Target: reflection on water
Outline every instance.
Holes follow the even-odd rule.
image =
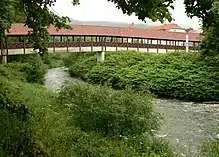
[[[158,136],[162,138],[167,139],[181,156],[193,157],[197,155],[197,151],[200,145],[204,140],[214,138],[218,133],[217,127],[219,123],[219,104],[197,104],[190,102],[185,102],[174,100],[160,99],[156,99],[155,102],[157,109],[164,117],[164,121]],[[45,83],[46,87],[55,91],[58,91],[61,87],[65,80],[82,83],[82,81],[70,77],[68,73],[65,68],[56,68],[48,70],[48,71],[45,77]]]

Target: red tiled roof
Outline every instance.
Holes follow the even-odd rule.
[[[163,24],[165,25],[157,26],[150,28],[152,30],[158,31],[163,30],[168,31],[172,29],[185,29],[181,27],[176,24]]]
[[[136,28],[115,27],[101,26],[80,25],[71,25],[72,29],[72,30],[61,29],[57,31],[56,27],[51,26],[48,30],[51,35],[77,35],[98,36],[102,36],[123,37],[129,37],[142,38],[155,39],[168,40],[172,40],[185,41],[186,39],[186,34],[184,33],[178,33],[162,31],[155,31],[150,29]],[[15,36],[16,35],[28,35],[28,29],[26,26],[25,28],[23,24],[13,24],[7,35]],[[196,33],[190,33],[189,36],[190,41],[200,41],[200,34]]]
[[[130,28],[135,28],[135,24],[133,22],[130,26]]]

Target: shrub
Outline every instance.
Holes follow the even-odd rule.
[[[196,101],[219,101],[219,55],[206,57],[201,55],[200,53],[183,53],[155,54],[135,52],[118,52],[116,53],[106,53],[106,61],[102,64],[93,64],[93,61],[89,61],[93,57],[84,56],[84,61],[80,59],[70,66],[70,73],[77,73],[77,75],[73,75],[71,76],[86,78],[87,82],[98,84],[105,84],[109,85],[115,89],[125,89],[128,87],[134,90],[150,90],[150,92],[160,97],[173,98]]]
[[[60,94],[60,99],[66,103],[71,105],[72,115],[73,115],[76,126],[80,127],[84,131],[93,131],[101,133],[105,135],[114,136],[119,136],[140,135],[146,132],[151,134],[151,130],[156,130],[159,125],[158,115],[154,112],[154,108],[152,104],[152,98],[148,95],[142,96],[138,93],[134,93],[130,91],[116,91],[103,87],[87,85],[83,85],[71,84],[63,89]]]
[[[20,70],[23,66],[23,64],[17,63],[9,63],[5,65],[0,65],[0,77],[1,81],[3,79],[18,80],[26,82],[26,79],[23,72],[19,71],[19,68]]]
[[[0,96],[1,104],[6,104],[5,102],[10,102],[8,104],[14,105],[15,104],[25,104],[29,109],[30,116],[29,114],[27,121],[23,121],[16,115],[22,116],[24,110],[17,109],[15,110],[9,109],[5,110],[1,110],[1,116],[4,116],[4,119],[0,119],[2,124],[1,128],[0,137],[2,137],[0,143],[2,144],[0,150],[5,150],[4,145],[8,146],[8,150],[10,150],[10,156],[15,153],[17,154],[13,156],[19,156],[19,154],[13,146],[15,143],[19,146],[24,142],[22,146],[17,149],[22,148],[23,156],[29,157],[30,156],[69,156],[70,151],[64,152],[71,146],[68,142],[67,138],[70,134],[70,129],[65,126],[66,122],[66,112],[62,111],[59,107],[56,102],[56,95],[40,85],[34,84],[30,84],[18,81],[1,80],[0,87]],[[27,139],[31,142],[25,142],[21,139]],[[8,139],[12,137],[11,141]],[[3,137],[9,137],[6,139]],[[29,155],[31,153],[34,155]],[[23,151],[26,150],[26,153]],[[17,110],[19,113],[17,114]],[[62,131],[60,130],[65,129]]]
[[[24,105],[16,104],[6,104],[0,103],[0,152],[2,156],[29,156],[33,156],[31,147],[33,147],[33,145],[31,142],[31,132],[29,123],[28,112],[28,107],[27,109]]]
[[[169,147],[168,143],[158,141],[154,139],[138,138],[129,137],[128,139],[119,137],[117,138],[105,137],[100,133],[92,131],[86,132],[75,126],[74,119],[75,117],[73,108],[56,100],[58,100],[56,93],[51,92],[41,85],[35,84],[30,84],[19,81],[10,81],[5,79],[0,82],[0,96],[1,104],[5,104],[5,102],[10,102],[11,105],[0,109],[0,154],[7,157],[12,156],[22,156],[26,157],[35,156],[41,156],[46,157],[50,156],[57,157],[68,157],[72,156],[79,157],[83,157],[92,156],[90,157],[104,156],[108,157],[113,156],[118,157],[122,156],[133,157],[145,156],[150,157],[175,157],[174,153],[169,151]],[[95,89],[90,87],[84,86],[80,91],[79,89],[74,93],[78,95],[78,103],[80,98],[79,95],[85,94],[85,89],[91,88],[93,91],[87,99],[84,95],[85,102],[89,103],[91,111],[95,111],[95,105],[96,109],[100,103],[96,105],[94,101],[98,102],[106,98],[105,94],[99,96],[99,99],[94,100],[97,96],[92,99],[92,95],[95,95]],[[123,116],[117,115],[123,106],[110,109],[110,114],[107,114],[105,109],[111,108],[103,104],[103,110],[97,110],[97,112],[101,111],[105,111],[106,115],[115,115],[118,122],[122,122],[119,118]],[[148,103],[144,110],[150,111],[152,107],[151,103],[148,99],[144,103]],[[130,116],[123,122],[134,119],[133,122],[137,122],[138,118]],[[129,96],[129,92],[120,99],[126,100],[128,105],[128,99],[123,97]],[[134,102],[140,102],[145,100],[134,99],[134,96],[132,96]],[[124,116],[128,116],[131,111],[124,111]],[[117,114],[112,113],[114,109],[118,109]],[[129,106],[130,109],[138,109],[134,106]],[[66,96],[68,102],[73,100]],[[149,121],[145,124],[153,123],[155,128],[155,123]],[[97,91],[105,92],[101,89],[97,88]],[[124,104],[126,103],[120,100],[119,103]],[[133,124],[138,130],[137,124],[133,123]],[[148,129],[153,126],[150,125],[146,127]],[[105,91],[109,94],[113,91]],[[152,113],[150,112],[145,115],[148,116]],[[26,110],[25,106],[26,106],[30,109]],[[123,123],[121,126],[127,127]],[[142,105],[135,104],[139,107]],[[144,145],[140,144],[145,141]],[[118,95],[115,99],[119,99]],[[109,98],[107,101],[109,106]],[[133,113],[138,114],[134,110]],[[116,124],[115,120],[112,124]],[[157,123],[156,119],[153,120]],[[78,88],[81,86],[75,86]],[[137,97],[141,97],[138,94]],[[102,116],[99,120],[104,117]],[[151,121],[153,116],[152,114]]]
[[[27,82],[32,83],[43,83],[45,73],[46,73],[47,68],[45,64],[43,62],[41,58],[37,53],[36,55],[32,55],[22,56],[24,57],[19,59],[21,60],[15,62],[9,63],[5,65],[1,65],[0,68],[0,75],[11,80],[18,79],[24,81],[26,80]]]
[[[43,83],[44,77],[44,76],[46,72],[47,67],[46,67],[41,58],[39,55],[35,55],[37,56],[29,56],[28,58],[24,57],[22,62],[26,64],[25,65],[24,67],[20,69],[20,71],[25,73],[25,76],[28,82],[33,83]]]
[[[66,58],[64,57],[70,55],[67,53],[62,53],[56,52],[54,53],[49,53],[44,55],[42,59],[45,65],[46,64],[49,68],[53,68],[62,67],[64,66],[63,58]]]
[[[215,139],[215,140],[204,142],[201,149],[201,155],[199,156],[206,157],[219,157],[219,139]]]

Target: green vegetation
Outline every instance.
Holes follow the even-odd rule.
[[[216,140],[212,140],[210,141],[204,142],[203,146],[202,144],[201,155],[199,156],[206,157],[219,157],[219,139],[214,139]]]
[[[160,97],[174,98],[186,100],[199,101],[219,101],[219,56],[208,57],[204,57],[199,53],[183,53],[157,54],[152,54],[136,52],[129,52],[107,53],[106,56],[106,61],[102,64],[97,64],[96,61],[95,56],[91,54],[76,55],[72,54],[66,59],[64,61],[69,68],[69,73],[74,77],[79,77],[91,83],[99,84],[103,85],[106,84],[116,89],[125,89],[130,88],[137,91],[140,90],[148,90],[152,93]]]
[[[1,76],[7,77],[7,79],[12,80],[15,78],[16,78],[23,81],[26,80],[27,82],[34,83],[43,83],[45,72],[46,74],[47,67],[43,62],[39,55],[37,54],[35,55],[30,55],[19,57],[21,58],[17,57],[16,60],[19,62],[14,62],[14,61],[4,66],[2,64],[0,67],[0,72]]]
[[[31,55],[24,58],[17,57],[9,64],[0,66],[0,138],[0,156],[8,157],[15,156],[21,156],[25,157],[36,156],[71,157],[69,156],[82,157],[92,156],[91,157],[107,156],[121,157],[119,156],[136,157],[142,156],[149,157],[177,157],[167,142],[154,137],[153,134],[159,127],[160,122],[158,114],[154,112],[153,102],[151,97],[147,92],[143,97],[142,93],[134,93],[131,91],[115,91],[106,87],[93,86],[84,84],[85,85],[66,84],[60,94],[52,92],[40,84],[42,79],[42,70],[37,69],[41,67],[46,70],[47,67],[38,55]],[[15,62],[16,59],[21,62]]]
[[[159,125],[158,115],[154,112],[154,108],[152,104],[152,99],[149,95],[143,94],[145,95],[135,93],[130,91],[117,91],[110,89],[106,87],[101,87],[89,85],[76,85],[72,84],[71,86],[68,86],[61,92],[60,97],[66,104],[70,104],[73,116],[75,120],[76,125],[80,127],[83,131],[93,131],[101,133],[105,135],[117,137],[122,136],[134,136],[141,135],[145,133],[152,134],[151,130],[158,130]]]

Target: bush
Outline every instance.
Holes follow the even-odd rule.
[[[16,79],[29,82],[30,83],[43,83],[45,73],[46,73],[47,68],[46,66],[39,55],[26,55],[28,56],[23,56],[23,57],[19,62],[15,62],[9,63],[5,65],[0,65],[0,72],[1,76],[7,78],[11,80],[15,80]]]
[[[75,126],[74,119],[75,117],[73,108],[59,102],[56,94],[48,90],[41,85],[35,84],[30,84],[19,81],[10,81],[6,79],[1,81],[0,86],[0,96],[1,104],[7,104],[4,102],[10,102],[11,106],[7,106],[0,109],[0,154],[7,157],[12,156],[24,156],[22,157],[38,156],[49,157],[47,156],[60,157],[68,157],[72,156],[79,157],[85,157],[89,156],[93,157],[102,156],[111,157],[109,156],[121,157],[119,156],[135,157],[144,156],[145,152],[147,157],[175,157],[176,155],[172,152],[170,152],[169,144],[155,139],[137,138],[129,137],[128,139],[120,137],[117,138],[105,137],[100,133],[92,131],[86,132]],[[91,111],[95,111],[94,99],[98,96],[91,98],[94,93],[94,88],[85,86],[86,88],[91,88],[93,91],[85,102],[89,103]],[[119,119],[120,115],[112,114],[112,110],[118,109],[117,114],[121,111],[119,107],[112,106],[114,108],[110,110],[111,114],[116,116],[112,124],[116,124],[116,119],[118,123],[123,122]],[[137,117],[129,116],[124,122],[134,119],[133,122],[139,122]],[[78,89],[76,94],[82,96],[85,92],[85,87],[80,90]],[[147,98],[148,106],[144,107],[148,112],[152,107]],[[99,95],[99,99],[102,101],[107,97],[103,95],[104,96]],[[131,111],[124,111],[124,116],[128,116]],[[106,112],[107,106],[104,105],[102,111]],[[130,109],[138,109],[134,106],[129,106]],[[135,100],[133,99],[134,102],[140,102],[140,99]],[[126,103],[120,100],[119,103]],[[148,116],[152,113],[147,113],[146,116]],[[30,109],[26,110],[25,106],[26,106]],[[133,123],[133,127],[138,125]],[[126,126],[122,124],[121,126],[125,128]],[[141,145],[143,141],[145,141],[144,145]],[[146,124],[153,123],[148,121]],[[98,88],[97,92],[102,89]],[[110,91],[106,91],[108,93],[112,93]],[[127,92],[126,96],[130,96]],[[99,102],[98,98],[95,102]],[[120,125],[112,125],[116,127]],[[151,126],[147,126],[148,130]],[[123,131],[128,133],[131,131]],[[139,107],[141,105],[135,104]],[[136,128],[141,130],[143,128]],[[98,107],[99,103],[95,106]],[[78,88],[81,86],[75,86]],[[98,113],[101,110],[97,110]],[[145,124],[139,123],[137,123],[143,125]],[[85,95],[83,98],[86,99]],[[67,100],[70,101],[69,97]],[[104,117],[102,116],[99,120]],[[127,100],[127,98],[122,98]]]
[[[43,62],[41,57],[38,55],[34,56],[30,56],[26,58],[27,57],[24,57],[22,62],[26,64],[25,65],[24,67],[20,69],[20,71],[25,73],[25,76],[28,82],[33,83],[43,83],[45,74],[47,69],[47,68]]]
[[[72,114],[74,117],[75,124],[79,127],[84,131],[94,131],[105,135],[114,136],[120,136],[141,135],[144,133],[152,133],[151,130],[155,130],[159,127],[159,123],[158,116],[154,111],[152,103],[152,99],[149,95],[141,96],[141,94],[134,93],[130,91],[114,91],[110,89],[103,87],[87,85],[82,85],[72,84],[65,87],[60,94],[60,99],[66,103],[71,105]]]
[[[14,156],[21,156],[25,155],[28,156],[33,156],[31,147],[34,145],[31,142],[31,132],[29,123],[28,112],[28,107],[27,109],[24,105],[16,104],[6,104],[0,103],[0,154],[5,157]]]
[[[159,125],[158,115],[155,113],[150,96],[142,96],[141,93],[134,93],[130,91],[115,91],[106,87],[95,86],[83,84],[84,85],[74,84],[66,84],[60,94],[59,99],[60,103],[65,105],[70,110],[68,114],[72,116],[69,119],[70,123],[80,128],[83,132],[80,132],[80,138],[75,138],[78,140],[74,140],[75,144],[73,148],[76,156],[84,157],[89,156],[93,157],[100,156],[110,156],[121,157],[119,156],[136,157],[142,156],[149,157],[175,157],[177,156],[173,151],[167,142],[154,138],[152,131],[157,129]]]
[[[56,95],[40,85],[34,84],[30,84],[18,81],[1,80],[0,89],[0,96],[1,104],[6,104],[8,101],[10,105],[19,104],[25,104],[29,109],[29,117],[26,121],[22,121],[17,115],[21,116],[25,110],[15,109],[17,110],[8,109],[6,110],[5,108],[1,109],[1,116],[4,116],[0,120],[1,128],[0,137],[2,137],[0,143],[2,144],[0,150],[6,150],[3,146],[8,146],[9,156],[20,156],[19,152],[16,152],[14,145],[19,149],[22,148],[20,153],[27,157],[32,156],[71,156],[66,154],[70,153],[70,151],[65,152],[68,147],[68,142],[67,138],[70,134],[69,129],[65,126],[66,122],[65,121],[66,119],[65,114],[58,106],[56,102]],[[23,142],[26,139],[31,142]],[[65,128],[67,130],[60,131]],[[30,155],[31,152],[34,155]],[[7,139],[4,137],[8,137]]]
[[[42,59],[43,59],[44,64],[46,64],[49,68],[53,68],[62,67],[64,66],[63,58],[65,58],[65,56],[68,56],[68,53],[61,53],[55,52],[57,53],[53,53],[45,54]]]
[[[5,65],[0,65],[0,77],[1,81],[3,79],[18,80],[22,81],[27,82],[27,81],[23,72],[19,71],[19,68],[20,70],[23,66],[23,64],[17,63],[9,63]]]
[[[204,142],[203,146],[202,144],[201,155],[199,156],[206,157],[219,157],[219,139],[215,139],[215,140]]]
[[[79,76],[86,79],[88,82],[98,84],[107,84],[111,86],[115,89],[125,89],[128,87],[134,90],[148,90],[152,93],[160,97],[197,101],[219,101],[219,55],[206,57],[198,53],[184,53],[156,54],[133,52],[119,52],[117,53],[106,53],[106,61],[102,64],[93,64],[93,61],[88,61],[95,56],[90,57],[86,56],[80,59],[70,66],[70,73],[77,73],[77,75],[72,75],[75,77]]]
[[[82,79],[85,80],[85,75],[90,69],[91,68],[95,65],[96,65],[96,56],[95,58],[94,53],[72,53],[67,56],[63,57],[63,63],[64,61],[65,66],[69,67],[69,72],[72,77],[77,77]]]

